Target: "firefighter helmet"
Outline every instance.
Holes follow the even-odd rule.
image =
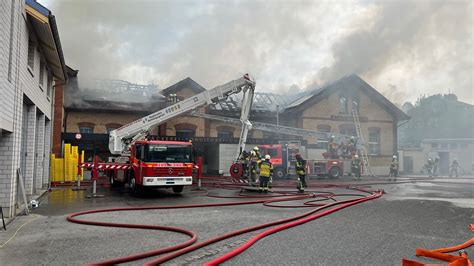
[[[356,159],[360,158],[359,157],[357,154],[353,157]]]
[[[259,151],[259,149],[256,145],[253,149],[255,151]]]
[[[266,156],[265,154],[265,159],[268,160],[272,159],[271,158],[271,156],[267,154]]]
[[[397,159],[397,156],[395,155],[394,154],[392,158],[394,159]]]

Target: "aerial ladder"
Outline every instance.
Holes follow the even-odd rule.
[[[252,126],[248,119],[249,114],[253,99],[255,87],[255,82],[247,74],[242,77],[198,94],[179,102],[125,125],[109,133],[109,149],[112,154],[128,155],[131,144],[146,137],[152,128],[178,116],[182,115],[198,108],[225,100],[229,96],[240,92],[244,93],[241,116],[239,121],[242,124],[241,137],[239,144],[239,150],[243,150],[245,147],[247,135]]]
[[[370,173],[373,177],[374,175],[371,170],[370,163],[368,156],[367,147],[362,133],[360,124],[359,115],[357,109],[353,108],[352,110],[352,114],[356,130],[357,138],[361,141],[358,141],[358,144],[361,144],[361,148],[359,149],[362,157],[362,160],[364,167],[367,171],[367,173]]]
[[[252,121],[251,123],[252,125],[251,129],[259,130],[263,131],[303,137],[311,137],[321,139],[328,139],[333,136],[340,140],[345,140],[350,139],[351,136],[341,134],[337,134],[328,132],[321,132],[313,130],[298,128],[272,124]],[[224,122],[230,124],[239,125],[242,123],[239,119],[208,114],[194,111],[194,112],[189,113],[193,116],[214,120]]]

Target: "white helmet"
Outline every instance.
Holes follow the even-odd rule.
[[[360,157],[356,154],[356,155],[353,157],[357,159],[358,158]]]
[[[271,156],[267,154],[266,156],[265,154],[265,159],[268,160],[272,159],[271,158]]]
[[[393,158],[396,159],[398,157],[395,155],[393,155]]]
[[[253,149],[254,151],[258,151],[259,149],[256,145]]]

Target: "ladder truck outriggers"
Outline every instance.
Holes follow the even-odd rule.
[[[248,119],[249,114],[253,99],[255,87],[255,81],[246,74],[242,77],[181,101],[114,130],[109,133],[109,149],[111,153],[120,156],[109,158],[109,163],[99,163],[99,169],[103,169],[113,186],[119,186],[128,183],[133,193],[138,193],[143,187],[153,187],[172,188],[175,193],[182,193],[184,186],[191,186],[193,179],[192,174],[194,165],[192,154],[192,143],[183,141],[167,141],[147,140],[146,138],[152,128],[176,117],[205,106],[224,100],[229,96],[240,92],[244,92],[241,115],[242,128],[237,154],[244,150],[248,132],[252,126]]]

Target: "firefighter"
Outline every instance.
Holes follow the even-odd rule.
[[[336,143],[336,139],[334,135],[333,134],[330,138],[328,146],[328,150],[330,158],[331,159],[337,159],[338,155],[337,157],[338,144]]]
[[[307,186],[305,178],[306,176],[306,161],[302,158],[301,154],[297,153],[295,156],[297,161],[296,162],[296,172],[298,176],[297,182],[298,180],[297,186],[297,190],[298,188],[299,192],[304,192],[304,190]]]
[[[428,158],[427,168],[429,177],[432,177],[432,172],[434,163],[431,157]]]
[[[454,176],[453,175],[453,173],[455,173],[455,177],[458,177],[458,170],[459,164],[456,158],[454,158],[454,159],[451,166],[450,177]]]
[[[396,180],[397,175],[398,177],[399,165],[398,159],[396,155],[393,155],[392,160],[390,166],[389,181],[393,180],[392,179],[392,177],[395,182]]]
[[[357,142],[354,136],[350,136],[352,137],[350,138],[348,147],[350,154],[350,156],[355,156],[357,149]]]
[[[258,164],[261,159],[259,151],[259,148],[255,146],[251,152],[250,153],[250,168],[251,182],[253,183],[257,183],[258,181],[258,173],[259,169]]]
[[[249,169],[250,153],[246,151],[243,151],[240,156],[239,159],[242,166],[243,171],[243,175],[244,179],[248,179],[249,177]]]
[[[353,159],[351,165],[352,172],[354,175],[354,180],[361,180],[361,162],[358,155],[356,154]]]
[[[260,176],[259,181],[260,179],[259,185],[260,183],[259,190],[261,192],[268,192],[269,188],[269,182],[271,177],[273,173],[273,166],[270,161],[271,158],[269,154],[265,155],[264,160],[259,161]]]
[[[437,177],[438,175],[439,159],[439,158],[440,157],[436,156],[434,162],[433,169],[433,173],[434,177]]]

